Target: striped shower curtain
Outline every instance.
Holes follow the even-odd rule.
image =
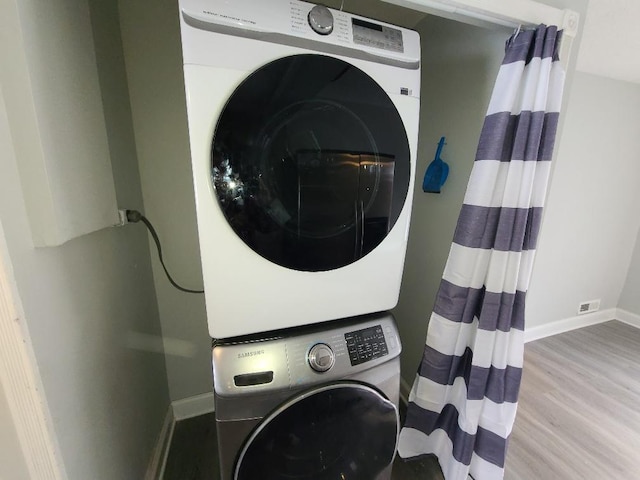
[[[406,420],[400,436],[399,453],[404,459],[432,453],[437,456],[446,480],[468,479],[491,480],[503,478],[507,444],[515,418],[523,363],[525,296],[529,283],[547,186],[564,82],[564,72],[557,55],[561,31],[542,25],[538,29],[516,33],[507,41],[505,58],[500,68],[481,134],[475,160],[447,262],[430,319],[424,354],[410,396]]]

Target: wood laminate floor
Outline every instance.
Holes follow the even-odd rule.
[[[616,321],[611,321],[532,342],[525,346],[525,363],[518,415],[510,441],[504,480],[640,480],[640,330]],[[209,414],[179,422],[176,426],[166,465],[164,480],[219,480],[214,414]],[[398,459],[394,464],[393,480],[443,480],[436,461],[429,457],[418,461],[404,463]]]
[[[559,479],[564,480],[640,480],[640,330],[617,321],[611,321],[539,340],[527,344],[518,412],[507,455],[505,480]]]

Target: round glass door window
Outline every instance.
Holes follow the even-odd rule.
[[[407,195],[410,176],[410,151],[402,119],[388,95],[372,78],[354,66],[335,58],[319,55],[298,55],[275,60],[253,73],[233,93],[218,120],[212,146],[212,176],[219,205],[233,230],[253,250],[270,261],[287,268],[305,271],[323,271],[343,267],[365,256],[382,242],[399,217]]]
[[[326,386],[298,396],[286,403],[262,421],[249,437],[238,457],[235,469],[234,480],[254,480],[262,478],[273,480],[373,480],[393,462],[400,425],[396,406],[374,389],[362,384],[345,382]]]

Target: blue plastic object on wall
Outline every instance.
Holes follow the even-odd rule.
[[[441,193],[441,187],[443,186],[447,179],[449,171],[449,166],[440,157],[443,147],[445,144],[445,137],[443,136],[439,141],[434,160],[429,165],[425,173],[422,187],[424,192],[433,193]]]

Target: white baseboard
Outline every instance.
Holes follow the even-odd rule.
[[[588,314],[581,315],[526,329],[524,333],[524,339],[525,343],[580,328],[605,322],[616,319],[619,309],[613,308]]]
[[[620,308],[616,308],[616,316],[615,318],[619,321],[637,328],[640,328],[640,315],[630,312]]]
[[[171,404],[175,421],[178,421],[213,412],[214,410],[214,394],[212,392],[198,395],[175,401]]]
[[[145,480],[162,480],[172,439],[175,426],[175,420],[172,406],[169,404],[166,415],[153,452],[147,472],[145,476]]]

